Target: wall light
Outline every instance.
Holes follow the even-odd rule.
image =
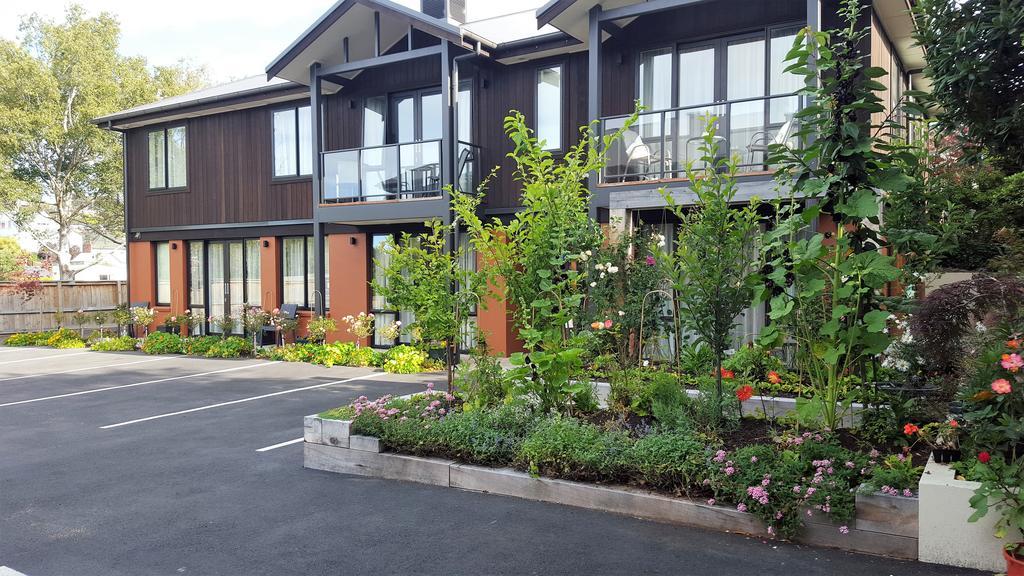
[[[172,250],[176,250],[178,249],[178,245],[177,242],[172,242],[171,244],[171,248]]]
[[[351,245],[357,245],[358,241],[356,237],[355,236],[351,236],[349,239],[350,246]]]
[[[263,240],[262,243],[263,248],[268,248],[270,247],[270,243],[269,240]]]

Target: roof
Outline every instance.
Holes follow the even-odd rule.
[[[124,126],[130,119],[182,110],[223,101],[230,98],[243,98],[247,96],[269,95],[278,92],[285,92],[303,87],[280,78],[267,79],[263,74],[209,87],[192,92],[166,98],[93,119],[92,123],[114,126]]]
[[[479,37],[487,40],[500,48],[501,44],[525,40],[559,32],[555,27],[544,25],[539,27],[536,15],[534,10],[526,10],[490,18],[467,22],[461,27]]]

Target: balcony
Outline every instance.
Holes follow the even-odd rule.
[[[798,121],[794,116],[801,106],[801,97],[791,94],[733,100],[641,113],[637,121],[607,150],[607,163],[601,173],[600,184],[635,184],[643,182],[686,178],[686,167],[702,168],[700,148],[703,142],[704,116],[716,117],[716,136],[719,156],[738,156],[739,173],[761,173],[771,171],[773,167],[768,164],[768,149],[771,144],[795,145],[798,131]],[[601,134],[609,134],[622,128],[630,114],[600,118]]]
[[[321,203],[334,204],[437,198],[442,197],[442,139],[374,146],[323,153],[323,170],[324,174]],[[480,147],[459,140],[455,169],[457,190],[470,192],[475,191],[480,175]]]

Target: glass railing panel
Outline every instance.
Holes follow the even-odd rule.
[[[398,160],[399,152],[396,145],[363,149],[360,169],[362,181],[362,201],[377,201],[397,198],[400,190],[398,166]]]
[[[439,192],[441,187],[440,141],[429,141],[403,144],[399,145],[400,179],[400,192],[402,198],[416,197]]]
[[[456,180],[458,189],[463,192],[468,193],[476,193],[480,180],[481,149],[477,146],[463,141],[458,141],[456,170],[457,172]]]
[[[706,167],[702,159],[704,155],[702,149],[704,142],[704,132],[707,121],[712,116],[717,119],[718,132],[715,138],[718,142],[720,153],[724,153],[724,146],[725,137],[720,134],[721,118],[725,113],[725,108],[721,106],[702,106],[682,109],[674,113],[675,129],[675,138],[679,152],[676,158],[677,177],[686,177],[686,170],[688,166],[695,170],[700,170]]]
[[[766,162],[767,150],[757,144],[759,136],[768,134],[765,115],[765,102],[760,100],[755,101],[739,102],[730,105],[727,118],[728,126],[728,139],[729,145],[728,152],[730,156],[738,157],[741,171],[763,170]]]
[[[352,201],[357,199],[361,196],[360,187],[360,150],[349,150],[347,151],[333,152],[324,155],[323,199],[326,202],[333,202]]]

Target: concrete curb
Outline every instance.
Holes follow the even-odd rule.
[[[353,435],[343,438],[333,435],[327,440],[324,431],[349,431],[351,422],[326,420],[316,416],[307,416],[303,467],[325,471],[396,480],[403,480],[566,505],[620,514],[653,521],[747,534],[769,538],[765,525],[755,516],[729,507],[708,505],[704,502],[661,494],[625,486],[592,484],[532,476],[511,468],[491,468],[459,463],[444,459],[419,457],[378,451],[382,448],[378,438]],[[838,527],[820,514],[805,519],[805,527],[796,542],[904,559],[916,559],[918,555],[916,503],[894,503],[867,495],[863,524],[859,496],[856,522],[850,523],[848,535],[840,533]],[[907,527],[910,522],[916,527],[912,531]]]

